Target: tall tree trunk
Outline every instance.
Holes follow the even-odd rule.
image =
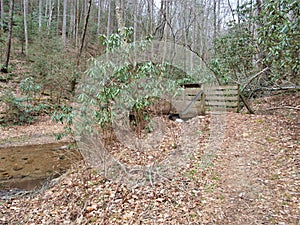
[[[154,18],[153,20],[154,14],[154,0],[148,0],[148,14],[149,20],[148,35],[152,35],[153,33],[153,22]]]
[[[233,21],[235,21],[235,18],[234,11],[231,4],[230,0],[227,0],[228,4],[228,6],[230,10],[232,17]]]
[[[6,58],[5,65],[2,66],[1,71],[2,72],[7,73],[8,71],[9,62],[10,58],[11,48],[12,32],[13,26],[12,27],[13,22],[13,18],[14,4],[14,0],[10,0],[9,13],[8,30],[7,46],[6,53]]]
[[[126,43],[125,30],[125,23],[123,17],[123,13],[122,0],[117,0],[116,3],[115,9],[117,22],[118,29],[120,33],[120,34],[122,37],[122,42],[125,43]]]
[[[98,1],[98,5],[97,20],[97,35],[100,35],[101,19],[101,13],[102,7],[101,0]]]
[[[134,24],[133,29],[134,27],[133,42],[135,43],[137,40],[137,12],[138,14],[137,5],[137,0],[134,0]]]
[[[108,11],[107,26],[107,33],[106,31],[107,35],[106,33],[107,39],[110,35],[110,31],[111,21],[111,1],[108,1]]]
[[[79,0],[76,0],[76,6],[75,4],[76,10],[74,11],[76,11],[75,15],[76,15],[75,33],[75,42],[76,48],[79,44],[79,33],[80,17],[80,13],[79,15],[80,9],[80,4]]]
[[[45,18],[47,18],[48,8],[48,1],[50,0],[45,0],[45,13],[44,14]]]
[[[81,43],[77,56],[77,65],[79,68],[80,64],[80,61],[83,50],[84,45],[87,31],[88,25],[90,14],[91,7],[92,3],[92,0],[89,0],[87,10],[85,19],[84,26],[82,34]],[[76,81],[77,83],[76,76],[71,82],[71,92],[74,96],[75,93]]]
[[[213,0],[213,40],[215,40],[217,35],[217,0]]]
[[[80,63],[80,58],[82,54],[85,41],[88,25],[90,14],[91,7],[92,3],[92,0],[89,0],[87,10],[85,19],[84,26],[82,34],[81,43],[77,57],[77,65],[81,64]]]
[[[23,17],[24,27],[24,31],[25,47],[25,56],[28,57],[28,39],[27,24],[27,16],[28,6],[28,2],[27,0],[23,0]]]
[[[48,18],[47,27],[49,31],[51,27],[52,18],[53,10],[53,8],[54,4],[52,7],[52,2],[53,1],[49,0],[49,11]]]
[[[160,40],[162,40],[164,36],[164,34],[166,23],[166,7],[165,2],[166,4],[165,0],[162,0],[161,3],[159,14],[159,18],[158,25],[155,31],[155,33],[157,33],[159,41]]]
[[[3,4],[3,0],[0,0],[0,32],[3,28],[3,21],[4,15]]]
[[[63,45],[65,48],[66,44],[66,26],[67,18],[66,20],[67,14],[67,0],[64,0],[63,3],[63,17],[62,32],[62,39]]]
[[[39,31],[41,31],[42,23],[42,15],[43,11],[42,13],[43,0],[39,0],[39,10],[38,23]]]
[[[220,34],[221,28],[221,0],[217,0],[217,16],[218,14],[217,23],[217,38],[219,34]]]
[[[74,29],[76,21],[75,20],[76,15],[75,17],[76,8],[75,10],[74,5],[74,1],[71,1],[69,7],[70,5],[69,9],[70,7],[70,15],[69,26],[69,30],[68,34],[70,35],[68,35],[70,39],[73,39],[75,36],[75,31]]]
[[[60,18],[60,0],[58,0],[57,3],[57,27],[56,28],[57,36],[59,36],[59,32]]]
[[[240,0],[237,0],[237,4],[236,2],[237,6],[237,14],[238,24],[240,25],[241,20],[240,22],[241,18],[240,20]]]

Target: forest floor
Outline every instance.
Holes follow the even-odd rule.
[[[121,183],[106,179],[83,162],[77,163],[66,173],[49,186],[35,192],[4,199],[0,199],[0,224],[281,224],[300,224],[300,142],[299,138],[300,126],[300,95],[298,91],[287,96],[277,95],[256,100],[252,105],[256,111],[255,115],[231,113],[226,114],[226,126],[224,138],[221,146],[214,151],[214,157],[209,166],[203,167],[201,163],[204,153],[203,149],[211,135],[207,125],[212,122],[210,116],[195,118],[185,123],[173,126],[174,129],[182,129],[185,125],[198,131],[198,140],[186,140],[187,147],[192,141],[194,145],[193,157],[171,179],[160,181],[151,185],[129,186]],[[4,138],[21,135],[20,130],[26,133],[26,128],[5,128]],[[46,128],[39,128],[45,133],[51,133],[48,122],[44,121]],[[128,154],[119,149],[124,157]],[[128,158],[132,159],[134,155],[130,154]],[[9,129],[15,129],[11,134]],[[41,123],[36,123],[37,128]]]

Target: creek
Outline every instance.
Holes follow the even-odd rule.
[[[0,147],[0,196],[12,190],[33,190],[41,187],[45,181],[52,179],[59,176],[72,166],[72,164],[80,160],[81,156],[74,144],[66,142],[62,142],[58,143],[40,144],[33,145],[9,147]]]

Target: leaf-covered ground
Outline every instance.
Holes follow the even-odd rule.
[[[0,200],[0,224],[282,224],[300,224],[300,161],[299,134],[300,130],[299,111],[285,108],[280,114],[264,115],[254,115],[230,113],[226,117],[226,130],[222,146],[215,151],[215,157],[208,167],[202,167],[203,149],[210,134],[205,125],[210,122],[210,116],[195,118],[188,122],[188,126],[195,128],[198,132],[199,137],[193,157],[172,179],[162,181],[152,185],[136,186],[127,187],[126,185],[111,181],[104,178],[91,168],[86,167],[83,162],[75,166],[51,186],[32,194]],[[299,100],[295,98],[292,102],[293,107],[299,107]],[[188,139],[185,144],[190,144]]]

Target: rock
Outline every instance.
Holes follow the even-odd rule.
[[[13,166],[13,170],[18,171],[23,169],[23,167],[16,164]]]
[[[5,172],[7,170],[5,169],[0,167],[0,172]]]
[[[175,120],[177,123],[183,123],[184,121],[182,119],[178,118]]]
[[[32,159],[28,160],[26,160],[25,164],[32,164],[34,160]]]
[[[14,162],[15,161],[15,157],[13,156],[11,156],[10,159],[11,162]]]

